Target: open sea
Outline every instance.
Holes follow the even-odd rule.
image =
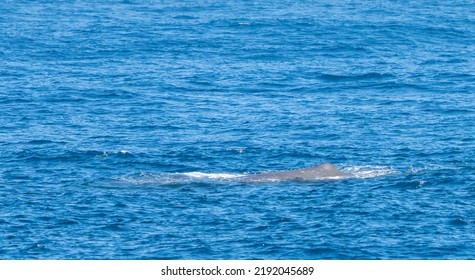
[[[77,0],[1,0],[0,13],[0,259],[475,259],[475,1],[310,1],[231,1]],[[238,179],[245,175],[310,167],[327,161],[355,176],[345,179],[246,182]]]

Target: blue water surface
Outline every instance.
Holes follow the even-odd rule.
[[[475,253],[475,7],[474,1],[243,1],[74,0],[62,1],[4,0],[0,5],[0,259],[474,259]],[[354,175],[350,179],[248,182],[235,179],[248,174],[308,167],[327,161]]]

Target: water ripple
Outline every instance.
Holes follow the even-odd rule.
[[[469,2],[443,3],[404,3],[384,0],[357,4],[328,1],[287,1],[260,3],[236,1],[165,2],[161,1],[78,1],[68,2],[44,1],[40,4],[29,1],[6,1],[0,5],[0,162],[0,257],[4,259],[471,259],[474,254],[474,190],[475,104],[473,100],[475,59],[473,7]],[[343,180],[246,182],[240,179],[250,174],[300,168],[330,161],[355,177]]]

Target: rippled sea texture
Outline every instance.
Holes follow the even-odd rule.
[[[475,251],[475,6],[474,1],[151,1],[5,1],[0,4],[0,259],[474,259]],[[248,183],[232,179],[247,174],[309,167],[326,161],[357,176],[344,180],[294,181]]]

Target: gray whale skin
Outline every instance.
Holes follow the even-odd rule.
[[[348,173],[343,172],[337,169],[333,164],[328,163],[325,163],[308,168],[278,172],[273,172],[260,174],[250,175],[245,177],[246,180],[254,181],[269,180],[304,180],[306,181],[322,179],[343,178],[351,177],[352,175]]]

